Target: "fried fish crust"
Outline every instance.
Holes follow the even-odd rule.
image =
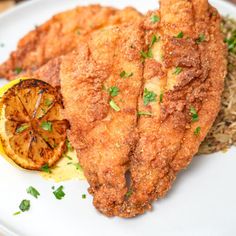
[[[63,58],[60,71],[61,90],[64,101],[65,110],[64,115],[69,120],[71,127],[69,135],[70,141],[75,148],[86,177],[90,185],[89,191],[94,197],[94,204],[97,209],[104,214],[110,216],[114,215],[118,206],[122,205],[127,191],[126,179],[125,174],[129,167],[129,157],[135,147],[136,139],[135,130],[137,123],[137,102],[141,88],[142,80],[143,64],[140,58],[140,52],[143,48],[143,30],[142,32],[137,24],[115,27],[109,27],[93,34],[88,42],[81,43],[76,51],[69,55]]]
[[[160,12],[150,13],[143,25],[149,43],[154,34],[159,40],[152,47],[153,58],[146,59],[144,71],[144,89],[154,92],[157,96],[155,102],[150,102],[146,107],[143,101],[145,94],[142,95],[139,101],[139,110],[148,112],[153,115],[140,117],[138,124],[139,139],[134,154],[131,158],[131,165],[130,169],[132,182],[130,187],[132,194],[121,210],[121,217],[131,217],[141,214],[150,209],[153,201],[164,196],[171,187],[179,171],[187,167],[198,150],[200,144],[204,139],[214,121],[219,110],[222,90],[226,73],[226,50],[220,28],[221,19],[217,11],[209,5],[207,0],[194,0],[190,1],[182,0],[161,0]],[[153,13],[160,17],[160,22],[155,25],[150,24],[150,17]]]
[[[110,25],[118,25],[127,22],[137,21],[141,18],[141,14],[131,7],[128,7],[122,10],[118,10],[110,7],[103,7],[99,5],[89,5],[91,6],[77,7],[77,8],[60,13],[54,16],[44,24],[38,26],[19,41],[16,51],[12,52],[9,59],[0,66],[0,77],[9,79],[13,79],[21,69],[23,73],[33,71],[45,64],[50,60],[56,57],[67,54],[76,48],[81,38],[86,37],[92,32]]]

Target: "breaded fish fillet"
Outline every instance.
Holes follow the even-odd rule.
[[[54,59],[38,70],[35,76],[45,80],[55,85],[60,85],[65,107],[65,116],[69,121],[71,126],[69,138],[75,148],[84,171],[90,185],[90,192],[94,197],[94,205],[101,212],[109,216],[132,217],[143,213],[150,208],[153,201],[164,196],[170,188],[179,171],[188,166],[212,124],[218,112],[226,69],[226,50],[220,30],[220,17],[217,11],[208,4],[207,0],[162,0],[160,11],[150,12],[141,23],[109,27],[91,34],[86,40],[81,40],[78,45],[77,50],[65,56]]]
[[[155,13],[161,20],[156,26],[151,25],[148,17],[143,26],[150,43],[154,34],[158,40],[153,44],[151,50],[154,57],[145,59],[144,78],[144,91],[139,103],[139,110],[147,114],[140,117],[138,122],[139,138],[131,163],[131,174],[132,182],[131,186],[132,194],[126,204],[126,209],[121,216],[130,217],[139,214],[150,208],[153,200],[163,197],[170,188],[180,170],[187,167],[213,123],[219,110],[222,90],[226,73],[226,50],[220,30],[220,17],[217,11],[208,4],[207,0],[161,0],[160,11]]]
[[[80,7],[60,13],[54,16],[48,21],[42,25],[37,27],[21,39],[18,44],[16,51],[12,52],[10,58],[5,63],[0,66],[0,77],[10,79],[15,77],[21,70],[24,72],[34,70],[45,64],[51,59],[70,52],[77,47],[80,39],[87,36],[94,31],[110,25],[118,25],[127,22],[131,23],[140,19],[141,19],[141,14],[134,9],[130,7],[120,10],[109,7],[102,7],[99,5],[89,5],[91,6]]]
[[[65,112],[65,118],[69,120],[71,127],[69,137],[72,144],[76,149],[78,157],[90,186],[89,192],[94,196],[94,205],[103,213],[109,216],[114,215],[117,207],[123,204],[124,198],[127,192],[126,178],[125,175],[129,167],[129,157],[134,149],[136,141],[135,129],[137,124],[137,103],[141,88],[142,82],[143,64],[140,58],[140,51],[143,50],[143,31],[140,30],[139,26],[134,24],[129,26],[109,27],[93,34],[91,38],[88,42],[81,43],[75,52],[63,58],[60,69],[61,91],[64,100]]]

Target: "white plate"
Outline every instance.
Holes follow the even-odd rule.
[[[56,200],[52,193],[51,187],[55,183],[46,181],[36,174],[16,169],[0,157],[0,230],[7,235],[38,236],[76,236],[80,235],[93,236],[114,236],[127,235],[131,236],[152,235],[179,235],[183,236],[202,235],[236,235],[236,190],[235,185],[236,175],[235,166],[236,168],[235,148],[232,148],[229,152],[216,154],[208,156],[200,156],[194,159],[190,167],[179,175],[177,180],[166,198],[155,203],[153,211],[137,218],[131,219],[107,218],[97,212],[92,205],[92,199],[87,193],[87,199],[82,199],[81,195],[86,192],[88,185],[85,181],[71,181],[63,183],[66,195],[62,201]],[[0,43],[4,43],[6,47],[0,48],[0,61],[5,60],[20,38],[35,26],[43,22],[56,13],[73,7],[77,5],[85,5],[98,2],[104,5],[119,7],[130,5],[135,7],[139,10],[145,12],[150,9],[156,9],[156,0],[145,1],[141,0],[121,0],[117,1],[111,0],[34,0],[26,3],[0,16]],[[236,9],[233,5],[217,0],[211,2],[219,9],[222,14],[235,16]],[[16,211],[21,200],[26,198],[31,200],[31,207],[30,211],[17,216],[11,215]],[[34,199],[27,195],[25,189],[31,185],[40,190],[41,195],[38,200]],[[0,85],[6,83],[1,79]]]

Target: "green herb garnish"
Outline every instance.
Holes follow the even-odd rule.
[[[65,194],[63,190],[63,188],[65,187],[61,186],[60,187],[56,189],[53,193],[55,197],[59,200],[61,200],[65,195]]]
[[[224,42],[227,43],[228,49],[230,52],[235,52],[236,50],[236,32],[234,35],[229,38],[225,38]]]
[[[177,38],[183,38],[184,34],[181,30],[181,33],[180,31],[176,37]]]
[[[128,198],[132,195],[133,192],[131,188],[126,194],[125,196]]]
[[[163,92],[161,92],[159,98],[159,102],[162,103],[163,101],[163,94],[164,96]]]
[[[74,149],[68,139],[66,139],[66,143],[67,149],[68,151],[72,152]]]
[[[33,187],[31,186],[26,190],[28,194],[30,194],[36,198],[39,198],[37,197],[41,194]]]
[[[152,113],[143,111],[139,111],[138,114],[140,116],[144,115],[151,116],[152,116]]]
[[[18,67],[14,69],[15,74],[17,75],[21,73],[23,69],[19,67]]]
[[[195,130],[194,132],[194,136],[195,134],[196,136],[200,134],[201,129],[202,128],[198,126]]]
[[[109,88],[109,93],[111,97],[113,97],[117,96],[119,92],[119,88],[115,86],[113,86]]]
[[[82,194],[82,199],[86,199],[86,194]]]
[[[52,173],[51,172],[50,168],[48,164],[46,164],[41,167],[41,171],[48,173]]]
[[[113,101],[115,100],[110,100],[109,105],[110,103],[111,108],[118,112],[119,110],[120,112],[120,107]]]
[[[27,129],[28,127],[29,129],[29,125],[28,124],[24,124],[22,125],[16,129],[16,133],[20,133]]]
[[[182,68],[180,67],[176,67],[173,73],[174,75],[178,75],[182,72]]]
[[[200,43],[205,41],[205,35],[204,34],[200,34],[197,40],[196,41],[197,44],[201,44]]]
[[[13,216],[21,214],[21,211],[18,211],[12,214],[15,215]]]
[[[144,93],[143,101],[145,106],[147,105],[151,102],[155,102],[156,100],[157,95],[153,92],[148,90],[149,89],[145,88]]]
[[[19,206],[20,210],[23,212],[28,211],[30,208],[30,201],[28,200],[22,200],[22,201]]]
[[[140,55],[141,55],[143,59],[152,58],[153,58],[153,55],[151,50],[148,50],[148,52],[144,52],[143,49],[141,52],[140,50]]]
[[[153,34],[151,41],[151,43],[149,47],[151,48],[158,40],[159,42],[160,37],[160,35],[158,39],[155,34],[154,36]]]
[[[151,49],[154,44],[160,40],[160,35],[157,39],[156,35],[153,35],[151,41],[151,43],[150,43],[148,51],[146,52],[142,50],[141,52],[140,50],[140,55],[141,55],[143,59],[152,58],[153,58],[153,54]]]
[[[199,120],[199,119],[196,109],[193,107],[191,107],[190,110],[190,112],[192,116],[192,122],[195,122]]]
[[[62,156],[67,158],[67,159],[71,160],[73,159],[69,156],[65,154]]]
[[[81,167],[80,163],[76,163],[74,164],[76,168],[76,169],[82,171],[82,167]]]
[[[54,101],[47,98],[45,101],[45,105],[48,107],[51,106],[51,105],[53,102]]]
[[[159,17],[156,15],[152,15],[151,18],[151,22],[154,23],[160,22],[160,17]]]
[[[41,124],[41,128],[46,131],[52,132],[52,122],[47,121],[43,121]]]
[[[120,73],[120,77],[123,78],[128,78],[134,75],[133,74],[132,72],[129,73],[125,71],[123,71]]]

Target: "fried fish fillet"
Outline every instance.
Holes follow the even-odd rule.
[[[134,9],[130,7],[120,10],[109,7],[102,7],[99,5],[89,5],[91,6],[80,7],[60,13],[54,16],[48,21],[42,25],[37,27],[21,39],[18,44],[16,51],[12,52],[10,58],[0,66],[0,77],[9,79],[13,78],[22,70],[23,72],[35,70],[46,63],[51,59],[66,54],[76,48],[81,38],[86,37],[92,32],[94,31],[110,25],[116,25],[128,22],[138,21],[141,17],[141,14]]]
[[[128,217],[137,215],[151,208],[151,202],[164,196],[171,187],[179,171],[187,167],[192,159],[213,123],[219,110],[221,97],[226,69],[226,50],[220,30],[220,23],[221,19],[217,11],[209,5],[207,0],[161,0],[160,11],[155,14],[161,18],[157,26],[151,26],[149,20],[145,21],[144,28],[150,41],[154,34],[159,39],[152,47],[153,58],[146,58],[144,72],[144,92],[139,102],[139,110],[147,112],[152,115],[141,116],[138,122],[139,138],[134,154],[131,159],[131,165],[130,169],[132,181],[131,187],[132,193],[121,216]],[[148,91],[156,94],[156,99],[145,105],[145,99]]]
[[[123,203],[127,188],[125,174],[129,166],[129,157],[135,146],[136,139],[135,134],[135,130],[137,123],[137,102],[141,88],[143,67],[140,57],[140,52],[143,48],[143,33],[135,23],[133,26],[127,26],[111,27],[95,33],[88,42],[80,43],[79,48],[73,53],[63,58],[60,70],[61,90],[64,101],[65,110],[64,115],[70,122],[71,128],[69,136],[71,142],[75,148],[80,162],[84,170],[87,179],[90,185],[89,191],[94,197],[94,205],[103,213],[110,216],[114,215],[115,208]]]
[[[141,23],[109,27],[91,34],[86,40],[81,40],[76,51],[65,56],[54,59],[37,71],[36,75],[55,85],[60,85],[65,107],[64,115],[69,121],[71,126],[69,138],[75,148],[84,171],[90,185],[90,192],[94,197],[94,205],[102,213],[109,216],[132,217],[141,214],[150,209],[153,201],[164,196],[170,188],[179,171],[187,167],[210,128],[218,112],[226,69],[226,50],[220,30],[220,17],[217,11],[208,4],[207,0],[162,0],[160,11],[150,12]]]

